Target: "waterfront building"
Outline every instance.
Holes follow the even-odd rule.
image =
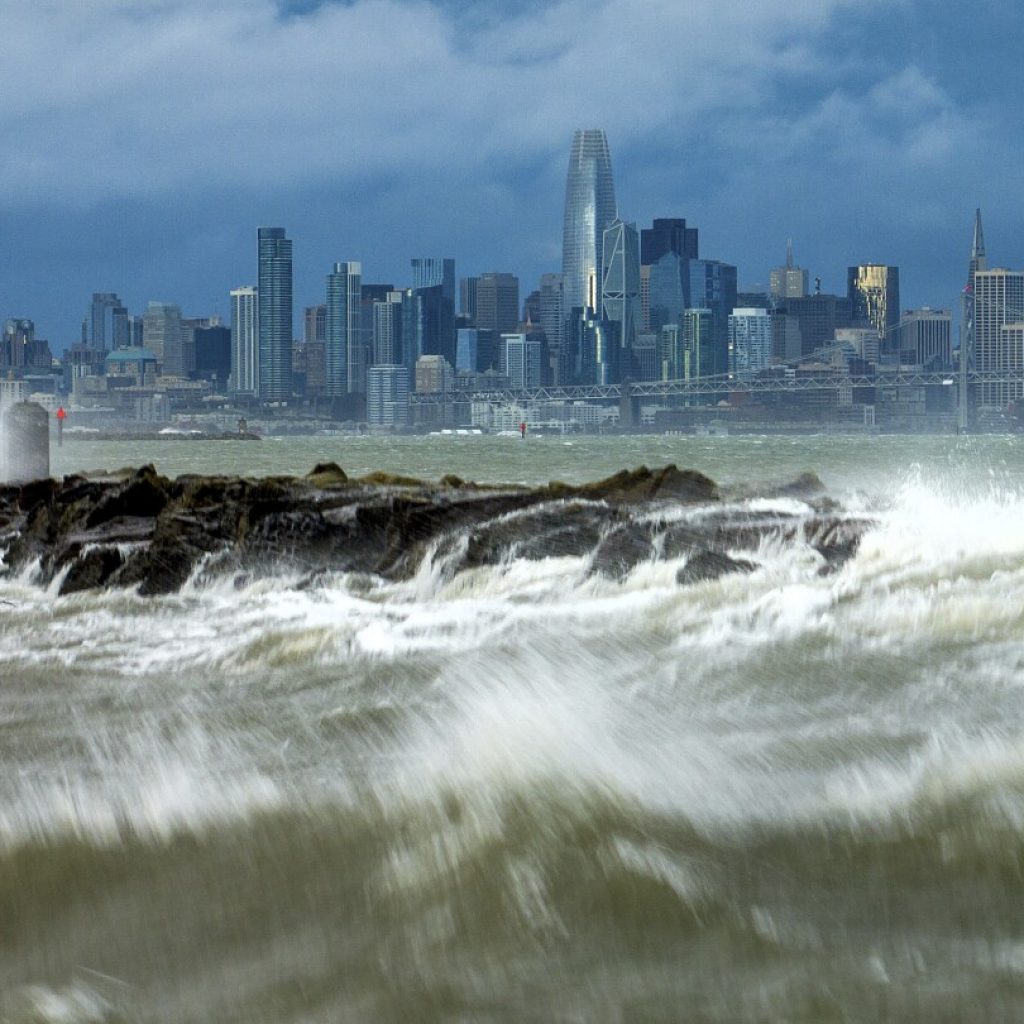
[[[231,290],[230,295],[232,315],[231,320],[231,378],[230,389],[236,392],[256,395],[259,387],[259,343],[258,320],[259,313],[258,290],[256,286],[246,286]]]
[[[450,363],[442,356],[438,354],[426,354],[418,358],[415,365],[415,389],[417,393],[436,394],[446,395],[452,393],[454,381],[454,372]]]
[[[603,233],[617,216],[612,168],[606,134],[601,128],[575,131],[567,175],[563,227],[563,267],[564,309],[570,311],[578,307],[599,311]]]
[[[409,421],[409,372],[403,364],[380,364],[369,366],[367,374],[367,422],[372,426],[395,428],[407,425]]]
[[[326,398],[337,398],[347,394],[365,392],[366,355],[363,350],[363,340],[361,328],[361,289],[362,267],[358,261],[334,262],[333,269],[326,279],[327,296],[325,322]]]
[[[848,297],[851,303],[853,320],[861,325],[869,324],[877,330],[881,338],[881,352],[883,357],[888,356],[898,359],[900,339],[899,267],[876,264],[862,264],[848,268]]]
[[[286,237],[285,230],[279,227],[260,227],[258,232],[258,395],[264,401],[287,401],[291,395],[293,323],[292,284],[292,241]]]

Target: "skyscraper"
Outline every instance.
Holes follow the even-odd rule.
[[[636,368],[631,365],[631,353],[636,340],[639,317],[639,273],[640,261],[639,236],[635,226],[617,218],[604,232],[603,241],[602,286],[602,314],[606,322],[614,325],[623,356],[620,365],[625,375],[636,376]]]
[[[455,260],[448,258],[416,258],[412,260],[414,309],[412,321],[403,324],[404,362],[414,370],[417,360],[424,355],[441,355],[454,366],[456,345],[455,326]]]
[[[729,343],[729,371],[740,379],[749,379],[769,366],[772,352],[772,321],[768,310],[761,308],[737,308],[728,317]]]
[[[332,272],[327,276],[327,294],[325,326],[326,377],[326,397],[335,398],[348,393],[366,392],[365,375],[366,364],[361,327],[361,262],[335,262]]]
[[[306,307],[304,311],[304,328],[303,339],[305,343],[316,342],[324,342],[326,338],[326,304],[321,304],[313,306]]]
[[[851,301],[854,320],[869,324],[878,331],[881,339],[880,351],[883,355],[898,356],[900,340],[899,330],[900,320],[899,267],[864,263],[863,265],[848,267],[848,296]]]
[[[808,271],[794,264],[793,255],[792,240],[787,240],[786,255],[786,261],[784,266],[773,268],[770,272],[770,291],[773,298],[802,298],[808,294],[808,284],[809,276]]]
[[[565,333],[565,314],[562,275],[553,273],[545,273],[540,278],[540,323],[547,341],[553,381],[557,385],[565,384],[570,379],[566,376],[568,369],[562,358]]]
[[[655,218],[652,223],[652,227],[641,230],[641,264],[652,265],[668,253],[687,259],[695,259],[699,258],[698,245],[698,229],[688,227],[684,218]]]
[[[245,286],[230,291],[231,309],[231,391],[256,395],[259,385],[258,289],[254,286]]]
[[[711,310],[714,342],[711,350],[700,354],[700,375],[724,374],[728,371],[728,317],[736,306],[737,282],[737,271],[735,266],[716,260],[688,260],[688,307]]]
[[[130,329],[128,312],[115,293],[93,293],[88,319],[89,329],[89,343],[92,347],[106,351],[117,348],[126,347],[131,344]]]
[[[145,348],[154,353],[164,375],[181,377],[185,376],[182,315],[180,307],[174,304],[150,302],[144,315],[143,343]]]
[[[1024,321],[1024,272],[996,268],[976,270],[973,275],[974,286],[975,352],[974,368],[980,372],[1018,371],[1022,369],[1022,353],[1017,347]],[[988,383],[980,386],[978,400],[980,407],[1003,409],[1010,402],[1021,397],[1022,385],[1015,383]]]
[[[258,395],[265,401],[287,401],[291,394],[293,313],[292,298],[292,241],[286,238],[284,229],[277,227],[260,227],[258,231]]]
[[[616,217],[617,213],[611,162],[606,136],[602,129],[576,130],[573,140],[567,176],[563,230],[563,271],[564,307],[568,316],[575,307],[587,307],[597,312],[600,301],[600,278],[603,261],[602,246],[604,232]]]
[[[475,310],[473,316],[475,326],[482,329],[493,331],[497,337],[502,334],[515,332],[519,321],[519,278],[510,273],[499,273],[484,273],[476,278],[475,293]]]

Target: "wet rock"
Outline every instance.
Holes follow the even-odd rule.
[[[346,473],[335,462],[318,463],[305,479],[314,487],[325,488],[347,484],[349,479]]]
[[[735,559],[721,552],[702,550],[692,555],[683,567],[678,570],[676,578],[678,584],[685,585],[714,580],[731,573],[750,573],[758,567],[754,563],[746,560]]]
[[[126,516],[154,518],[167,506],[169,498],[166,479],[158,476],[152,466],[145,466],[119,488],[104,493],[87,517],[86,524],[89,529],[116,517]]]
[[[614,529],[603,538],[598,546],[591,565],[591,571],[616,579],[622,579],[637,565],[650,559],[654,553],[652,545],[652,530],[650,525],[630,522]]]
[[[116,547],[102,547],[91,549],[74,560],[60,587],[60,594],[64,595],[100,587],[107,583],[124,562],[124,558]]]
[[[633,502],[657,499],[694,503],[719,501],[718,486],[707,477],[695,470],[679,470],[673,463],[658,470],[650,470],[645,465],[635,470],[623,470],[603,480],[578,486],[572,486],[557,482],[550,483],[548,491],[558,497],[570,497],[575,496],[617,502]]]

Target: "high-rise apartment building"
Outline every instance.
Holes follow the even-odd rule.
[[[292,368],[291,364],[293,323],[292,285],[292,241],[286,237],[284,229],[279,227],[259,227],[258,232],[258,374],[258,396],[265,401],[286,401],[291,397],[292,383]]]
[[[802,298],[808,294],[809,275],[807,270],[795,265],[793,257],[792,239],[787,241],[785,265],[770,270],[770,292],[772,297],[776,299]]]
[[[409,374],[405,365],[393,364],[381,364],[369,367],[367,385],[367,421],[371,426],[388,427],[398,427],[407,425],[409,418]]]
[[[768,310],[761,308],[737,308],[728,317],[729,345],[729,372],[742,380],[751,378],[770,366],[772,351],[772,320]]]
[[[685,379],[710,375],[721,371],[717,369],[715,314],[710,308],[690,307],[684,311],[682,320],[683,330],[683,349],[684,357],[681,377]]]
[[[361,289],[362,267],[358,261],[335,262],[332,272],[327,276],[327,295],[325,323],[326,383],[326,397],[336,398],[346,394],[366,392],[366,357],[361,327]]]
[[[1024,272],[995,268],[990,270],[976,270],[973,275],[974,289],[974,331],[975,337],[974,368],[980,372],[1013,372],[1021,370],[1022,352],[1016,348],[1016,341],[1024,324]],[[1019,399],[1022,393],[1021,383],[985,383],[979,386],[978,406],[1003,410],[1009,402]]]
[[[900,320],[899,267],[871,263],[848,267],[848,296],[851,302],[854,321],[874,327],[879,333],[881,340],[880,350],[883,357],[898,357],[900,338],[899,332]]]
[[[563,268],[564,306],[568,317],[577,306],[599,312],[601,279],[603,233],[617,216],[613,176],[607,139],[602,129],[587,129],[575,131],[568,167],[563,228]]]
[[[230,291],[231,309],[231,376],[230,389],[236,392],[256,395],[259,387],[259,374],[258,289],[254,286],[245,286]]]
[[[540,336],[518,333],[508,333],[502,336],[502,343],[505,353],[504,360],[510,388],[517,390],[538,388],[542,386],[544,377],[542,362],[543,345]]]
[[[386,297],[373,303],[372,364],[391,365],[403,362],[401,338],[402,319],[401,315],[403,296],[402,290],[390,290]],[[405,376],[409,378],[408,368]]]
[[[630,361],[638,331],[640,312],[640,259],[639,236],[635,226],[617,218],[604,232],[601,303],[602,316],[608,325],[613,325],[624,356],[620,364],[627,375],[635,376],[636,372]]]

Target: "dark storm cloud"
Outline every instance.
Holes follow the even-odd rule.
[[[19,237],[19,257],[0,270],[0,315],[33,314],[63,347],[93,290],[119,289],[137,308],[149,298],[176,300],[201,313],[253,276],[252,239],[256,223],[284,223],[296,241],[298,302],[316,302],[330,260],[362,257],[369,277],[403,281],[411,254],[456,254],[462,273],[498,267],[521,273],[525,292],[539,271],[558,268],[564,166],[573,127],[600,125],[609,132],[622,214],[635,220],[678,213],[701,225],[705,253],[738,262],[743,282],[762,281],[792,234],[799,257],[833,287],[841,287],[846,262],[873,259],[902,263],[907,301],[954,302],[974,204],[987,208],[991,249],[1006,239],[1005,263],[1020,257],[1008,246],[1021,232],[1016,198],[1021,131],[1011,113],[1022,75],[1012,48],[1023,16],[1000,5],[1005,33],[990,33],[975,15],[951,13],[933,0],[853,3],[842,0],[722,0],[713,7],[693,0],[578,0],[505,2],[190,0],[93,0],[86,4],[0,0],[5,57],[0,64],[0,127],[8,143],[0,170],[0,238]]]

